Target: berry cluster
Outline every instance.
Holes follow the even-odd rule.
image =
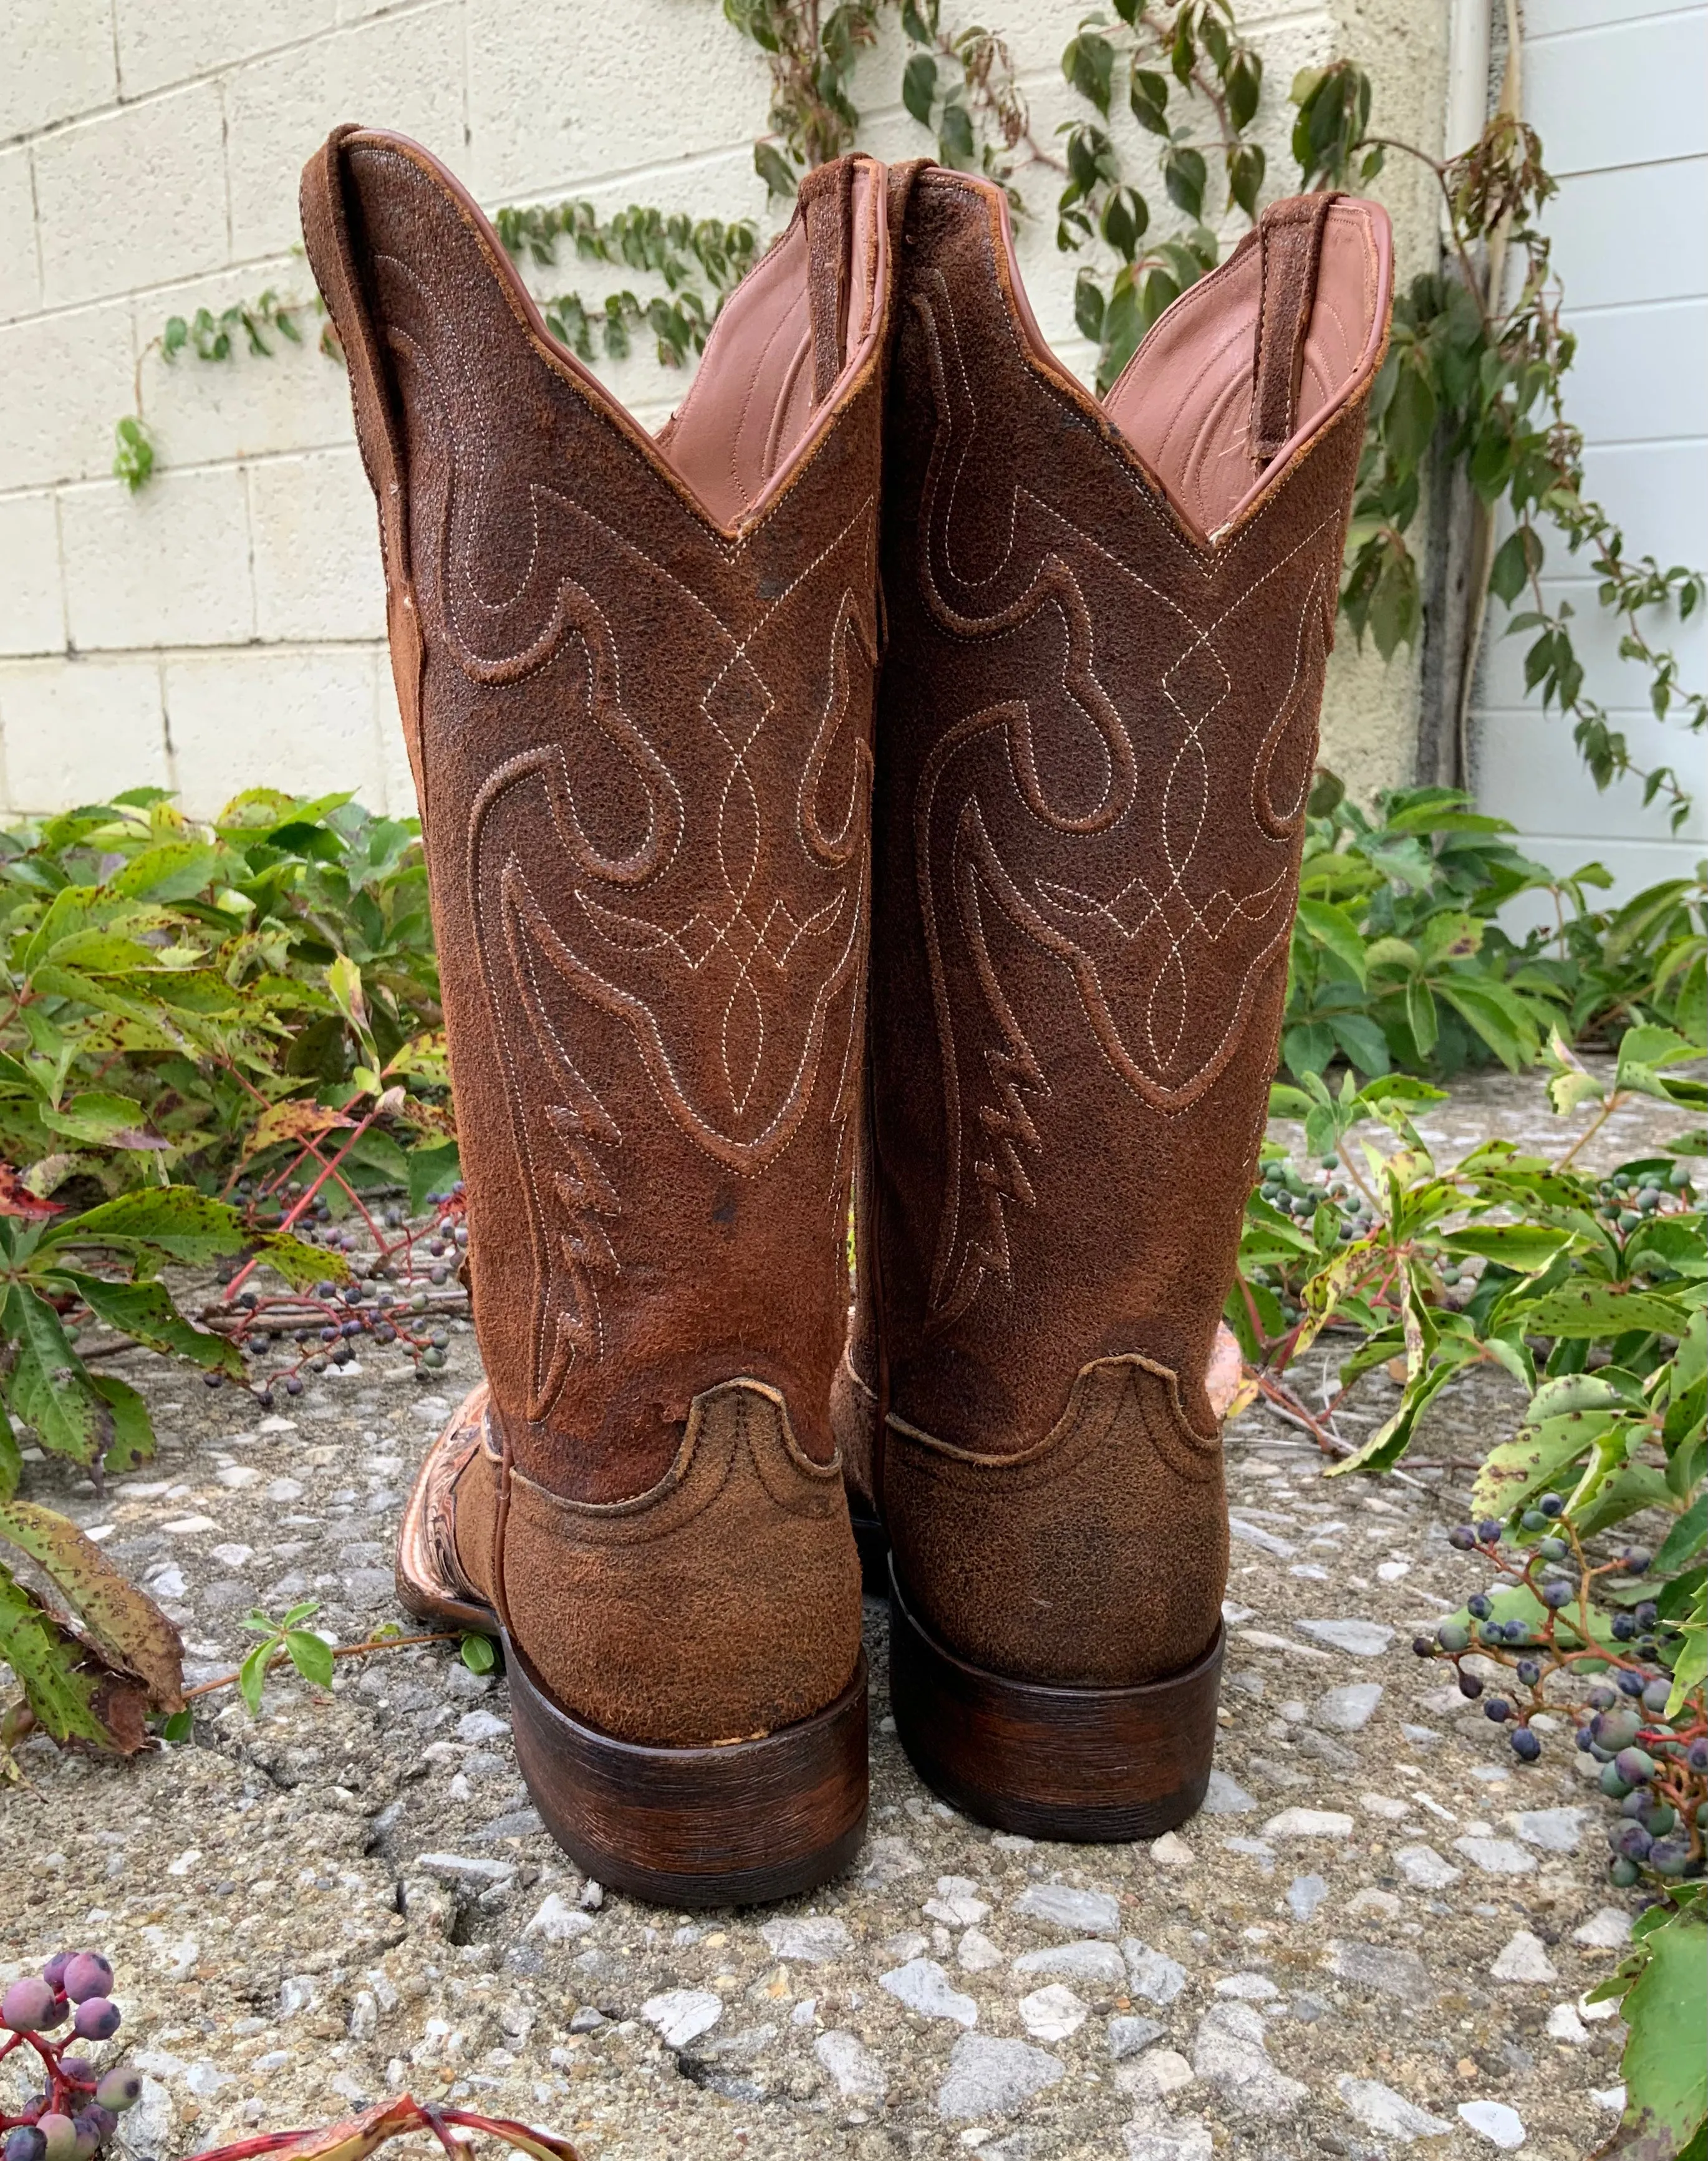
[[[1629,1234],[1655,1212],[1668,1214],[1694,1205],[1693,1182],[1688,1164],[1680,1159],[1669,1167],[1627,1167],[1597,1181],[1597,1213],[1622,1232]]]
[[[1513,1694],[1488,1694],[1483,1706],[1489,1718],[1507,1726],[1513,1751],[1525,1763],[1539,1759],[1543,1744],[1531,1721],[1547,1705],[1546,1686],[1557,1675],[1595,1678],[1583,1704],[1567,1706],[1576,1721],[1575,1746],[1601,1764],[1601,1790],[1622,1804],[1622,1820],[1608,1831],[1614,1883],[1634,1885],[1644,1868],[1664,1881],[1708,1874],[1708,1721],[1699,1692],[1671,1721],[1665,1716],[1673,1687],[1668,1667],[1678,1641],[1651,1599],[1615,1612],[1603,1622],[1591,1611],[1591,1591],[1616,1578],[1638,1586],[1653,1556],[1630,1548],[1607,1562],[1591,1564],[1557,1495],[1546,1493],[1510,1528],[1492,1518],[1450,1530],[1450,1544],[1492,1561],[1501,1580],[1495,1591],[1528,1591],[1521,1612],[1499,1616],[1489,1595],[1479,1593],[1466,1600],[1467,1621],[1451,1617],[1413,1641],[1418,1655],[1451,1661],[1463,1696],[1484,1697],[1486,1679],[1463,1663],[1471,1653],[1513,1673]]]
[[[263,1410],[273,1409],[278,1395],[299,1396],[309,1378],[353,1361],[364,1338],[377,1347],[400,1346],[424,1376],[443,1369],[450,1338],[444,1320],[466,1312],[466,1295],[449,1285],[468,1242],[461,1183],[445,1194],[430,1195],[434,1212],[426,1221],[411,1226],[399,1206],[388,1207],[379,1218],[363,1210],[371,1245],[353,1226],[326,1227],[320,1242],[350,1256],[354,1280],[341,1285],[326,1279],[315,1284],[311,1294],[289,1293],[270,1298],[247,1289],[201,1317],[233,1341],[246,1360],[257,1367],[247,1383]],[[318,1200],[294,1226],[300,1237],[313,1233]],[[204,1377],[211,1388],[223,1385],[223,1376],[211,1372]],[[235,1263],[227,1282],[247,1270]]]
[[[121,2114],[140,2099],[142,2080],[135,2072],[120,2066],[102,2071],[83,2055],[65,2053],[73,2039],[95,2044],[112,2039],[121,2022],[121,2013],[111,1997],[113,1970],[104,1955],[87,1951],[55,1955],[37,1975],[13,1981],[0,1997],[0,2062],[18,2051],[44,2079],[43,2088],[28,2096],[19,2114],[10,2114],[0,2101],[0,2151],[4,2161],[89,2161],[112,2141]],[[59,2040],[50,2037],[70,2020],[71,2032]]]

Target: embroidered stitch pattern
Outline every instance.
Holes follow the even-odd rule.
[[[932,272],[913,298],[933,385],[935,419],[919,512],[919,586],[931,615],[958,642],[1025,636],[1013,649],[1049,697],[1007,700],[950,723],[924,761],[914,800],[915,871],[941,1057],[945,1124],[945,1181],[930,1289],[930,1326],[940,1330],[968,1310],[987,1275],[1010,1281],[1008,1207],[1035,1205],[1044,1143],[1034,1112],[1052,1092],[1024,1014],[1002,981],[988,931],[1000,919],[1065,971],[1101,1058],[1142,1105],[1169,1117],[1199,1101],[1233,1061],[1264,987],[1286,961],[1296,876],[1295,859],[1326,649],[1325,563],[1338,529],[1328,519],[1201,618],[1099,542],[1065,511],[1017,483],[997,560],[964,565],[957,543],[956,497],[979,433],[976,398],[945,279]],[[1235,690],[1217,640],[1259,596],[1273,607],[1274,580],[1295,622],[1288,675],[1269,717],[1252,730],[1250,778],[1237,792],[1262,843],[1249,883],[1232,888],[1216,866],[1211,805],[1226,819],[1226,778],[1213,782],[1206,735]],[[1159,700],[1122,710],[1098,673],[1099,635],[1076,565],[1130,586],[1153,642],[1170,637],[1175,649],[1159,674]],[[1098,751],[1103,781],[1088,808],[1052,801],[1034,743],[1044,726]],[[1169,747],[1166,770],[1140,803],[1136,735],[1153,763],[1159,745]],[[961,1039],[985,1025],[981,1086]],[[1206,600],[1214,560],[1198,562]]]

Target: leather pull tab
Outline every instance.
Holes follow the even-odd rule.
[[[1252,402],[1248,431],[1249,454],[1254,465],[1261,468],[1276,456],[1295,430],[1305,344],[1313,310],[1324,227],[1336,195],[1325,193],[1294,198],[1271,206],[1263,212],[1259,228],[1260,299],[1255,345]]]
[[[846,345],[850,280],[853,159],[845,156],[814,169],[801,183],[799,199],[806,225],[809,258],[808,290],[813,346],[815,405],[825,401],[842,369]]]
[[[351,384],[358,447],[378,505],[391,654],[406,745],[424,831],[429,813],[421,739],[419,691],[424,651],[410,576],[403,450],[389,381],[376,324],[359,268],[352,230],[343,145],[359,128],[349,123],[335,128],[303,169],[299,206],[310,261],[346,358]]]

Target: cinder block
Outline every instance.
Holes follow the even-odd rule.
[[[232,643],[250,639],[254,626],[246,491],[239,468],[223,467],[160,475],[134,497],[116,481],[66,489],[60,499],[69,627],[73,644],[84,652]]]
[[[60,546],[55,500],[49,492],[0,497],[0,590],[6,596],[0,611],[0,654],[39,654],[62,652],[66,643],[60,563]]]
[[[117,303],[0,326],[0,378],[5,410],[4,476],[8,487],[34,487],[107,473],[112,468],[116,419],[133,409],[133,367],[128,305]]]
[[[385,635],[384,592],[374,498],[355,449],[262,461],[249,469],[258,635],[264,641],[378,639]]]
[[[159,343],[166,323],[174,315],[190,320],[203,306],[216,315],[237,301],[253,305],[270,288],[284,300],[314,301],[313,279],[303,258],[288,257],[141,294],[133,304],[134,335],[141,358],[142,411],[155,439],[161,465],[172,469],[271,452],[341,444],[353,440],[346,372],[318,349],[324,319],[310,304],[298,319],[303,343],[295,345],[276,332],[265,333],[271,356],[253,355],[240,330],[228,360],[205,362],[187,349],[167,362]]]
[[[59,307],[211,269],[228,259],[222,167],[222,117],[218,87],[206,81],[44,137],[35,147],[36,190],[44,301]]]
[[[614,172],[659,165],[748,143],[764,128],[769,83],[763,55],[711,5],[684,7],[679,0],[630,0],[622,7],[563,1],[547,12],[537,0],[469,0],[469,96],[473,183],[483,203]]]
[[[388,815],[401,818],[416,818],[419,815],[413,773],[409,763],[388,653],[383,647],[378,655],[375,674],[376,710],[383,771],[383,808]]]
[[[332,26],[336,18],[334,0],[247,0],[237,8],[220,0],[115,0],[114,11],[122,93],[128,99],[298,41]]]
[[[14,319],[35,310],[41,305],[39,268],[29,149],[22,147],[0,154],[0,321]]]
[[[334,124],[352,119],[397,129],[419,140],[454,165],[462,162],[463,41],[461,6],[448,4],[411,10],[333,33],[298,49],[237,69],[226,81],[232,251],[237,258],[282,253],[300,243],[297,191],[301,166]]]
[[[375,648],[315,649],[258,648],[242,652],[170,658],[164,667],[166,709],[174,775],[185,808],[199,815],[211,815],[242,789],[266,785],[304,795],[350,789],[370,808],[384,801],[384,770],[377,726],[374,671],[380,657]]]
[[[1,43],[5,63],[0,69],[0,140],[38,129],[110,102],[117,93],[109,0],[7,0]]]
[[[44,812],[105,799],[131,787],[170,785],[157,664],[151,661],[60,659],[0,665],[0,740],[3,740],[6,800],[8,809],[21,812]]]

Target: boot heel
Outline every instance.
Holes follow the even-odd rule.
[[[523,1776],[547,1830],[581,1868],[603,1885],[664,1906],[687,1908],[763,1903],[810,1891],[846,1869],[861,1846],[867,1812],[867,1669],[863,1651],[848,1685],[833,1702],[809,1718],[752,1740],[707,1747],[652,1747],[618,1740],[578,1721],[549,1698],[525,1655],[505,1636],[514,1742]]]
[[[983,1670],[962,1660],[935,1638],[909,1607],[891,1557],[891,1699],[898,1736],[921,1777],[945,1798],[982,1822],[1013,1833],[1070,1842],[1106,1842],[1153,1837],[1179,1825],[1199,1809],[1207,1789],[1213,1752],[1223,1630],[1193,1666],[1153,1682],[1125,1688],[1075,1687],[1032,1683]]]

